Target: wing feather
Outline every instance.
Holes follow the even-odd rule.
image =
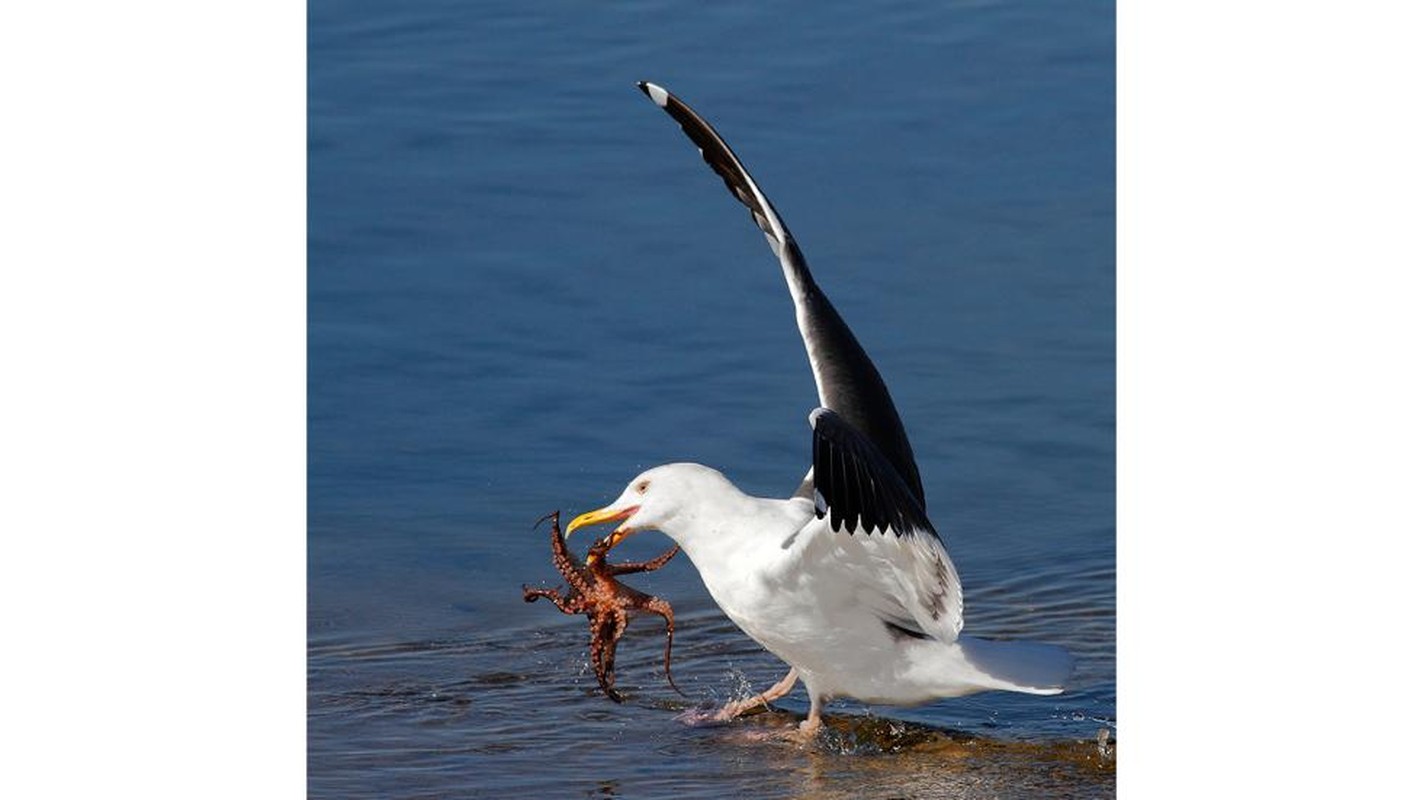
[[[748,209],[779,260],[796,310],[796,319],[815,380],[820,405],[838,413],[871,440],[897,472],[922,507],[926,505],[921,480],[908,438],[882,377],[844,320],[815,282],[803,254],[784,221],[730,147],[705,119],[674,95],[656,84],[641,81],[637,86],[676,121],[690,140],[698,147],[704,160],[723,181],[736,199]]]
[[[962,589],[957,573],[940,536],[898,473],[868,438],[830,409],[818,408],[809,416],[813,432],[813,487],[822,500],[815,509],[818,518],[829,517],[829,532],[857,543],[856,558],[864,563],[851,577],[864,583],[860,595],[875,598],[875,610],[885,622],[948,642],[956,639],[962,627]],[[856,545],[842,542],[840,546],[848,549]],[[897,605],[885,606],[885,597]]]

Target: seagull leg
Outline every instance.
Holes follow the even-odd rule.
[[[722,721],[729,720],[760,706],[769,706],[769,703],[782,697],[792,690],[799,676],[796,668],[792,667],[783,679],[776,684],[759,694],[743,700],[730,702],[714,715],[714,719]]]
[[[799,735],[807,740],[813,739],[816,734],[822,726],[821,711],[824,700],[820,695],[812,693],[810,710],[807,719],[799,724],[798,729]]]

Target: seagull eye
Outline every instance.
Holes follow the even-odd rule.
[[[645,480],[638,483],[635,487],[635,492],[639,494],[645,494],[650,482]]]

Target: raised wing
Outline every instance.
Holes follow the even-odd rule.
[[[914,456],[898,414],[881,376],[842,318],[813,280],[801,251],[776,210],[729,147],[712,126],[678,98],[655,84],[639,81],[638,87],[678,122],[688,137],[700,148],[704,160],[720,175],[733,195],[748,208],[780,262],[795,307],[797,324],[805,345],[817,387],[820,405],[832,410],[874,444],[914,498],[921,511],[925,507],[924,492]]]
[[[864,582],[862,594],[887,623],[911,635],[924,634],[947,642],[956,639],[963,625],[961,584],[942,541],[908,486],[874,444],[833,410],[818,408],[809,416],[813,432],[813,484],[816,517],[827,518],[831,533],[851,538],[843,547],[864,565],[852,572],[855,580]]]

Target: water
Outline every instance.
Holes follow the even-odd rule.
[[[756,9],[639,3],[608,10],[574,4],[311,3],[309,8],[309,793],[314,797],[580,796],[787,797],[1112,795],[1115,764],[1097,751],[1098,730],[1115,730],[1113,7],[1104,3],[872,4],[778,15]],[[784,668],[722,618],[685,559],[632,583],[669,599],[679,614],[673,669],[690,701],[671,692],[660,674],[660,626],[640,620],[618,650],[623,706],[603,698],[587,666],[585,622],[520,600],[520,584],[554,582],[545,534],[533,521],[554,508],[574,513],[605,504],[642,468],[679,459],[715,465],[750,493],[785,496],[806,470],[814,389],[779,272],[763,238],[673,124],[632,86],[640,78],[666,84],[719,126],[787,219],[820,281],[885,374],[915,446],[932,513],[965,582],[968,633],[1061,642],[1080,659],[1068,693],[1050,698],[990,693],[905,710],[835,702],[828,735],[808,749],[774,737],[807,708],[800,688],[770,713],[727,728],[687,728],[672,719],[691,702],[720,702],[778,679]],[[620,548],[638,559],[660,552],[667,540],[649,533]]]

